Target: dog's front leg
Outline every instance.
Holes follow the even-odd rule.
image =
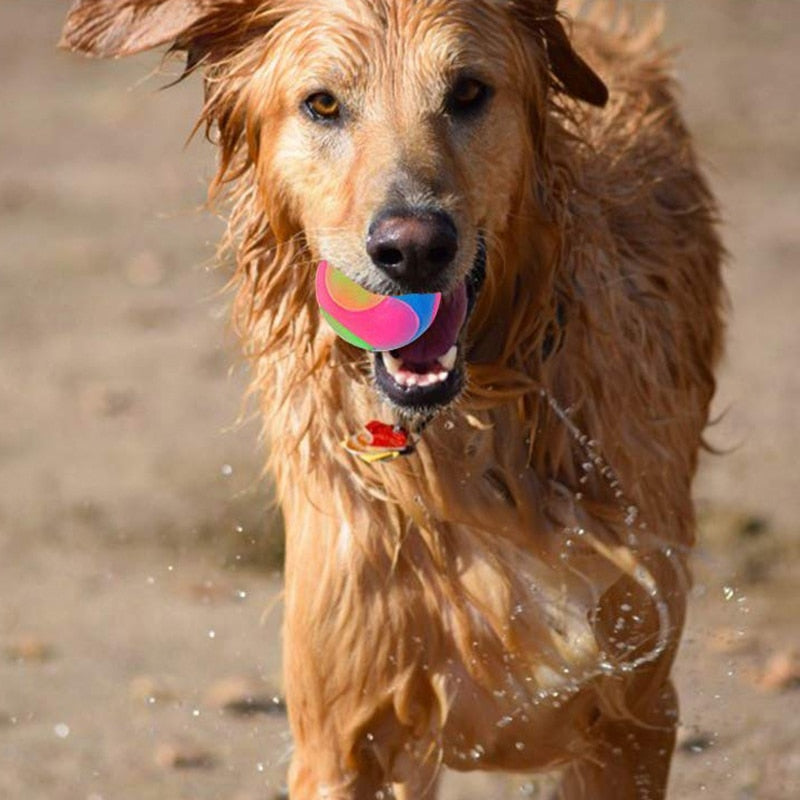
[[[420,625],[410,624],[421,611],[407,586],[415,584],[393,578],[391,550],[381,545],[381,530],[366,512],[366,503],[350,504],[349,519],[323,512],[304,500],[284,507],[287,529],[287,548],[285,578],[284,659],[285,692],[295,748],[289,778],[291,800],[377,800],[395,783],[399,797],[423,800],[434,797],[436,770],[427,763],[438,764],[430,720],[434,701],[427,661],[432,649],[419,639]]]
[[[414,777],[403,783],[393,783],[393,792],[396,800],[436,800],[441,769],[438,763],[427,763],[416,766]]]
[[[573,763],[565,770],[558,796],[559,800],[663,800],[666,796],[667,782],[671,757],[674,748],[677,717],[677,697],[671,683],[667,682],[649,698],[652,703],[648,709],[641,705],[634,710],[630,719],[599,719],[592,728],[593,750],[587,756]]]
[[[354,672],[353,665],[346,663],[346,653],[310,634],[308,614],[288,602],[284,630],[284,663],[286,698],[293,738],[293,752],[288,779],[290,800],[377,800],[388,785],[381,765],[372,758],[358,735],[358,692],[348,692],[348,687],[336,687],[335,682],[341,683],[340,675]]]
[[[375,800],[386,783],[383,772],[375,761],[365,758],[361,720],[367,715],[372,693],[363,686],[364,669],[363,656],[352,644],[356,634],[358,609],[354,609],[348,622],[341,582],[348,580],[343,573],[337,585],[324,565],[315,561],[311,553],[294,551],[295,542],[290,531],[287,537],[287,558],[284,629],[283,633],[285,692],[294,747],[289,774],[289,793],[292,800]],[[319,532],[322,541],[328,532]]]
[[[348,652],[356,654],[348,645],[338,651],[330,641],[322,648],[309,635],[304,621],[288,614],[284,631],[287,702],[294,741],[294,750],[289,775],[290,800],[379,800],[392,794],[399,800],[435,800],[440,767],[436,749],[429,740],[416,737],[411,729],[400,721],[395,710],[393,690],[365,683],[356,657],[348,660]],[[333,654],[336,664],[327,660]]]
[[[314,752],[310,747],[296,744],[289,772],[288,786],[290,800],[375,800],[380,797],[384,785],[377,775],[360,772],[347,772],[337,769],[329,770],[330,764],[325,764],[326,759],[324,752]],[[330,747],[329,742],[326,749]]]

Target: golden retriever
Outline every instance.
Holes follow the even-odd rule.
[[[678,709],[669,675],[684,619],[687,557],[694,529],[691,489],[721,346],[721,246],[715,231],[715,204],[698,168],[656,37],[630,30],[608,3],[562,9],[555,0],[76,0],[65,25],[64,46],[98,56],[118,56],[165,44],[187,54],[187,72],[203,71],[207,95],[202,120],[219,146],[219,169],[210,194],[231,201],[228,243],[235,253],[235,320],[252,363],[287,533],[284,648],[287,701],[295,745],[289,781],[292,800],[434,796],[441,768],[527,771],[561,769],[560,797],[616,800],[664,798]],[[366,353],[338,338],[321,320],[314,296],[314,269],[323,258],[375,293],[442,292],[446,311],[419,342],[389,353]],[[402,458],[368,464],[341,445],[372,419],[404,427],[414,444]]]

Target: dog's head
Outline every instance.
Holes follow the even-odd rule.
[[[409,414],[451,403],[465,383],[465,326],[482,284],[488,247],[504,236],[533,184],[547,93],[555,90],[598,105],[606,101],[606,87],[572,49],[556,12],[557,0],[76,0],[66,24],[63,44],[99,56],[119,56],[167,43],[188,53],[189,67],[206,69],[209,119],[219,128],[224,169],[250,180],[275,243],[300,233],[315,260],[324,258],[367,289],[382,294],[443,292],[442,306],[431,328],[418,340],[397,351],[375,354],[374,379],[383,396]],[[313,268],[301,277],[312,285]]]

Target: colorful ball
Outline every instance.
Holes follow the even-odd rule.
[[[371,293],[323,260],[319,265],[316,276],[316,295],[323,317],[340,337],[360,348],[372,351],[386,351],[398,349],[418,339],[432,325],[440,306],[441,294],[409,294],[397,296],[387,296]]]

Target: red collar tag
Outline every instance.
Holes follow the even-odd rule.
[[[342,444],[346,450],[367,463],[373,463],[393,460],[402,455],[408,455],[414,450],[410,434],[404,427],[370,420],[365,426],[363,430],[345,440]]]

